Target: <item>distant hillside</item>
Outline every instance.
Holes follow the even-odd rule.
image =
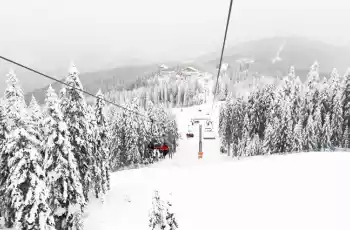
[[[138,77],[144,77],[150,75],[159,71],[159,65],[155,64],[154,65],[136,66],[130,66],[120,67],[112,69],[102,71],[86,73],[81,73],[80,76],[81,81],[85,90],[94,94],[100,89],[105,93],[112,90],[125,88],[136,87],[139,82],[143,80]],[[186,64],[170,63],[165,63],[166,66],[170,68],[176,68],[174,67],[182,68],[190,66],[195,68],[202,72],[208,72],[215,69],[209,66],[207,68],[199,64],[190,62]],[[25,94],[26,102],[30,101],[32,95],[34,95],[39,103],[43,103],[46,96],[46,92],[48,85],[44,87]],[[55,83],[51,86],[56,90],[57,94],[62,87],[60,83]]]
[[[147,65],[145,66],[128,66],[111,69],[103,71],[94,72],[86,73],[81,73],[80,76],[81,81],[85,90],[94,94],[100,89],[104,92],[106,92],[117,87],[119,85],[125,85],[132,82],[136,81],[137,77],[146,75],[151,73],[157,71],[158,67],[157,65]],[[29,101],[33,93],[39,103],[43,103],[44,102],[48,85],[44,87],[37,89],[32,92],[27,93],[25,96],[27,102]],[[56,90],[57,94],[62,87],[60,83],[56,82],[51,85]]]
[[[347,47],[340,47],[321,42],[299,37],[274,37],[242,43],[225,50],[224,61],[230,64],[233,69],[237,69],[238,65],[236,61],[242,58],[249,58],[254,60],[255,62],[251,65],[250,72],[258,72],[263,75],[268,75],[272,76],[279,75],[285,75],[291,65],[295,65],[297,76],[298,74],[303,82],[310,67],[316,59],[320,65],[320,71],[322,75],[327,75],[334,67],[337,68],[339,73],[343,74],[350,65],[350,49]],[[219,62],[219,53],[212,53],[199,58],[197,61],[215,67]],[[279,55],[277,55],[279,50],[280,50]]]

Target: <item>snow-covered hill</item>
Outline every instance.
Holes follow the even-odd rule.
[[[94,200],[89,206],[85,223],[85,230],[107,230],[111,229],[136,230],[148,229],[148,214],[152,204],[152,192],[157,189],[164,195],[171,193],[173,207],[180,230],[247,229],[285,230],[289,229],[308,230],[312,229],[323,230],[335,229],[340,230],[350,229],[350,187],[349,183],[350,167],[350,154],[346,152],[328,153],[315,152],[275,156],[254,157],[236,161],[219,153],[219,140],[203,140],[203,147],[204,156],[202,160],[197,160],[198,146],[198,136],[195,132],[195,137],[187,140],[184,134],[179,146],[178,151],[172,160],[168,159],[147,168],[122,171],[112,174],[112,188],[104,203]],[[189,119],[197,111],[198,107],[175,109],[181,133],[185,134]],[[218,114],[218,107],[216,107],[213,117],[216,123]],[[210,104],[202,107],[203,111],[212,108]]]

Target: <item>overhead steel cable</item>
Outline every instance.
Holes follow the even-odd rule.
[[[37,74],[52,80],[62,84],[69,87],[69,88],[73,88],[70,85],[63,81],[50,76],[39,71],[35,70],[31,68],[21,64],[17,62],[2,56],[0,56],[0,58],[6,61],[21,67]],[[117,107],[133,113],[139,116],[145,117],[146,118],[151,122],[152,122],[153,124],[154,120],[145,115],[140,113],[136,111],[131,110],[123,106],[117,104],[113,102],[100,97],[98,97],[94,95],[91,93],[79,88],[73,87],[77,90],[88,95],[100,100],[102,100],[108,103]]]
[[[217,91],[219,75],[220,75],[222,63],[223,55],[225,47],[227,35],[231,13],[232,8],[233,0],[230,0],[230,4],[228,14],[226,25],[224,37],[221,53],[219,65],[217,76],[214,92],[213,100],[212,109],[213,110],[214,103]]]

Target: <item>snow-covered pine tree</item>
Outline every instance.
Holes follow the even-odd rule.
[[[344,124],[344,130],[346,127],[350,127],[350,67],[347,71],[347,72],[344,77],[346,79],[344,79],[342,97],[341,102],[342,100],[342,105]]]
[[[89,138],[93,131],[89,129],[89,123],[87,117],[87,107],[84,95],[80,90],[83,90],[83,87],[80,81],[79,77],[79,73],[75,65],[73,63],[69,70],[68,76],[66,82],[70,87],[66,88],[65,97],[61,102],[62,110],[64,115],[64,119],[68,126],[68,130],[70,134],[70,141],[74,155],[78,163],[78,168],[80,175],[81,182],[83,187],[83,191],[85,200],[88,201],[89,199],[88,195],[90,187],[91,179],[91,173],[92,155],[89,146]]]
[[[303,133],[302,120],[300,119],[296,126],[295,126],[293,131],[294,131],[292,147],[292,151],[295,152],[301,152],[303,149]]]
[[[3,149],[5,148],[5,141],[7,137],[8,133],[8,131],[6,121],[6,117],[4,105],[4,102],[1,98],[0,100],[0,164],[1,162]],[[4,181],[1,181],[6,178],[1,176],[3,176],[2,167],[1,169],[2,165],[0,165],[0,211],[0,215],[3,216],[3,213],[2,213],[5,209],[5,205],[3,201],[5,200],[4,194],[4,187],[1,187],[4,185]]]
[[[140,150],[138,145],[139,137],[138,129],[141,128],[140,125],[142,122],[142,118],[138,115],[130,111],[136,111],[134,112],[140,113],[140,109],[138,105],[137,107],[138,98],[133,98],[130,104],[127,105],[128,111],[125,111],[126,115],[127,129],[127,154],[129,162],[129,164],[133,164],[136,165],[141,163],[141,154],[139,150]]]
[[[305,95],[305,99],[307,103],[304,104],[307,105],[307,113],[310,114],[314,114],[316,107],[319,102],[319,91],[317,87],[317,85],[319,78],[319,71],[318,73],[319,67],[317,61],[315,61],[313,65],[311,67],[307,77],[308,81],[307,82],[307,90]]]
[[[232,119],[233,119],[234,106],[233,99],[231,98],[227,98],[225,103],[223,112],[221,114],[221,122],[219,131],[221,135],[221,139],[223,144],[227,150],[228,151],[228,155],[230,155],[231,149],[231,145],[233,141],[233,124],[234,124]]]
[[[28,107],[31,119],[35,124],[40,124],[39,121],[41,121],[43,118],[43,114],[40,107],[35,98],[33,94],[30,103]],[[41,127],[38,127],[38,129],[41,129]]]
[[[332,132],[330,122],[330,113],[327,113],[326,115],[324,124],[322,128],[323,135],[322,136],[322,148],[326,149],[330,149],[332,144],[331,145],[331,140]]]
[[[250,143],[250,148],[249,148],[251,152],[250,153],[251,156],[263,155],[262,145],[258,134],[255,134],[252,139]]]
[[[239,141],[237,155],[240,157],[245,156],[249,156],[250,152],[250,149],[248,149],[250,145],[250,125],[249,120],[247,112],[244,116],[243,128],[242,130],[243,134],[241,139]]]
[[[6,76],[7,76],[7,87],[5,90],[4,95],[5,105],[4,105],[7,122],[9,130],[10,131],[15,128],[19,127],[18,121],[25,115],[28,113],[20,114],[25,111],[26,107],[26,105],[24,99],[24,95],[19,83],[18,79],[15,73],[11,68],[9,72]]]
[[[274,153],[276,143],[274,143],[275,137],[274,138],[275,134],[274,127],[273,123],[268,122],[267,127],[265,130],[263,146],[263,150],[265,154],[269,155],[273,153]],[[278,120],[278,118],[277,117],[273,118]]]
[[[307,81],[308,86],[310,89],[314,89],[316,86],[316,85],[319,80],[319,64],[316,60],[310,68],[310,70],[307,76],[308,82]]]
[[[309,115],[305,129],[304,136],[304,149],[307,151],[312,151],[316,150],[317,146],[317,143],[315,135],[315,126],[314,121],[312,115]]]
[[[3,178],[2,177],[5,199],[5,209],[6,225],[11,228],[14,223],[16,229],[54,229],[53,224],[53,219],[49,208],[46,202],[48,197],[48,190],[45,181],[45,173],[43,169],[43,160],[39,151],[40,145],[34,125],[25,108],[24,96],[17,79],[13,71],[10,71],[8,85],[5,91],[5,95],[7,112],[7,117],[12,121],[11,130],[5,142],[5,147],[2,153],[1,166]],[[4,174],[4,170],[8,170]]]
[[[178,130],[178,126],[177,124],[175,115],[171,113],[171,111],[168,112],[167,121],[167,125],[166,130],[167,136],[167,140],[169,143],[171,147],[171,151],[175,152],[178,144],[178,140],[180,137]]]
[[[113,125],[113,129],[112,134],[113,138],[111,141],[115,143],[112,151],[113,163],[113,168],[115,169],[121,167],[125,167],[134,164],[138,164],[140,159],[139,160],[140,155],[139,155],[137,143],[138,139],[137,126],[138,128],[138,117],[133,113],[129,111],[139,107],[136,105],[127,104],[126,107],[128,110],[122,110],[119,112],[115,118],[115,121]]]
[[[316,110],[314,116],[314,125],[315,137],[316,145],[314,150],[320,150],[322,146],[323,133],[322,128],[323,128],[321,112],[321,106],[318,104],[316,108]]]
[[[295,69],[294,65],[293,67],[292,65],[289,70],[289,72],[288,76],[290,81],[293,82],[296,80]]]
[[[178,229],[178,223],[175,217],[175,214],[173,210],[173,205],[171,201],[169,200],[167,200],[166,203],[166,216],[167,226],[169,226],[165,229],[170,230],[174,230]]]
[[[328,84],[323,84],[320,92],[319,105],[318,105],[320,108],[321,118],[322,126],[323,124],[324,123],[326,114],[330,111],[330,108],[331,98],[329,94],[329,88]]]
[[[295,127],[299,121],[301,114],[302,104],[301,89],[302,85],[299,78],[297,77],[293,82],[292,80],[292,84],[291,103],[292,103],[291,107],[291,111],[292,115],[291,115],[293,122],[293,127]]]
[[[155,190],[152,201],[152,209],[150,210],[149,217],[149,227],[153,230],[175,230],[178,228],[178,224],[175,218],[174,212],[171,209],[172,205],[170,201],[165,202],[164,200],[160,198],[159,191]]]
[[[101,156],[100,162],[101,172],[102,172],[101,177],[101,183],[102,193],[106,193],[106,191],[110,189],[110,159],[108,145],[109,140],[107,126],[107,122],[105,112],[105,106],[104,96],[100,89],[96,95],[97,99],[95,105],[95,114],[97,126],[96,145],[97,149],[100,153],[99,156]]]
[[[44,133],[45,137],[43,141],[44,151],[46,157],[44,163],[47,176],[47,183],[49,187],[49,194],[48,203],[50,206],[55,223],[55,229],[61,230],[65,229],[72,230],[75,225],[80,222],[79,218],[82,210],[86,205],[84,197],[78,169],[78,165],[73,153],[69,138],[69,134],[67,125],[63,119],[63,115],[59,107],[58,99],[54,89],[50,86],[47,91],[46,104],[46,112],[47,116],[44,120],[45,129]]]
[[[88,147],[89,151],[91,154],[91,180],[89,184],[90,190],[91,188],[94,192],[96,198],[99,198],[102,188],[101,187],[101,173],[102,175],[101,166],[101,162],[102,156],[100,156],[101,152],[97,150],[97,128],[98,130],[95,114],[94,108],[90,105],[87,105],[87,111],[86,116],[88,123],[88,129],[92,131],[91,135],[87,135],[88,143],[89,143]]]
[[[43,123],[42,123],[44,116],[41,109],[34,96],[33,94],[30,103],[28,107],[28,112],[30,115],[30,119],[33,124],[33,129],[34,127],[36,137],[40,142],[43,140],[44,136],[43,129],[44,131]],[[44,157],[44,155],[42,151],[42,146],[41,145],[39,151],[40,151],[43,157]]]
[[[48,189],[45,183],[45,173],[43,167],[43,160],[39,151],[40,143],[33,134],[35,133],[34,127],[29,119],[25,117],[18,121],[21,123],[21,127],[12,130],[6,142],[6,147],[5,152],[9,157],[8,165],[11,170],[5,184],[6,186],[5,194],[9,200],[10,206],[15,215],[14,222],[17,229],[42,229],[49,230],[54,229],[54,223],[50,209],[47,203],[48,195]]]
[[[25,107],[24,95],[16,75],[14,71],[11,68],[7,76],[7,86],[4,93],[3,109],[3,113],[5,116],[5,120],[2,121],[2,124],[6,124],[6,132],[8,133],[22,126],[22,118],[26,116],[25,110],[26,111]],[[6,138],[3,143],[3,148],[0,154],[0,201],[5,208],[5,227],[12,228],[15,218],[13,210],[10,204],[10,200],[5,195],[6,183],[8,179],[10,173],[10,169],[8,163],[11,156],[5,152],[7,143],[8,143]]]
[[[342,147],[347,149],[348,147],[349,149],[349,129],[347,125],[346,127],[343,134],[342,141],[343,145],[342,143]]]
[[[110,162],[111,170],[114,171],[119,168],[122,164],[121,159],[122,147],[123,149],[124,145],[125,134],[121,132],[123,131],[122,127],[124,127],[124,120],[119,112],[117,112],[111,117],[109,117],[110,124],[109,125],[109,132],[111,136],[109,148],[110,152]]]
[[[293,137],[293,124],[291,108],[291,103],[288,98],[286,99],[281,99],[279,100],[274,102],[276,107],[276,103],[278,102],[280,105],[275,109],[272,111],[276,112],[276,116],[279,117],[280,115],[279,123],[278,123],[274,125],[279,125],[274,128],[279,131],[278,132],[275,136],[276,150],[276,152],[280,153],[284,153],[289,152],[292,150]]]
[[[333,146],[341,147],[342,143],[343,125],[343,119],[342,115],[343,115],[342,111],[341,100],[341,94],[339,91],[335,96],[333,102],[332,116],[331,123],[331,133],[332,131],[331,141]]]
[[[331,98],[330,105],[330,110],[331,112],[333,108],[332,105],[333,105],[335,101],[334,100],[337,94],[339,94],[340,90],[341,90],[341,86],[340,77],[337,71],[338,70],[334,68],[331,73],[331,75],[329,79],[329,94]]]
[[[58,98],[60,107],[62,110],[67,107],[68,103],[67,92],[66,88],[63,87],[59,92]]]
[[[160,198],[159,192],[155,190],[152,202],[152,208],[149,214],[149,227],[153,230],[162,230],[166,228],[166,221],[165,216],[166,218],[166,212],[164,203]]]

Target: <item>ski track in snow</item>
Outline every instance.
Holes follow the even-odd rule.
[[[332,229],[343,230],[350,230],[350,188],[349,184],[350,168],[350,154],[346,152],[332,153],[305,153],[245,158],[239,161],[234,161],[230,158],[219,153],[219,136],[214,140],[203,140],[203,160],[197,160],[198,146],[198,125],[194,130],[196,135],[191,139],[187,139],[185,135],[190,118],[198,111],[198,105],[190,108],[175,109],[182,138],[173,159],[168,159],[145,168],[120,171],[112,174],[111,179],[111,189],[103,204],[99,201],[93,200],[88,207],[85,225],[85,230],[110,230],[114,229],[133,230],[149,230],[148,223],[149,219],[148,214],[152,204],[152,197],[154,189],[159,189],[161,198],[165,198],[170,192],[174,210],[179,226],[179,230],[249,229],[288,230]],[[217,132],[218,112],[218,106],[214,116],[215,127]],[[206,106],[201,106],[205,114],[205,107],[211,108],[211,102]]]

